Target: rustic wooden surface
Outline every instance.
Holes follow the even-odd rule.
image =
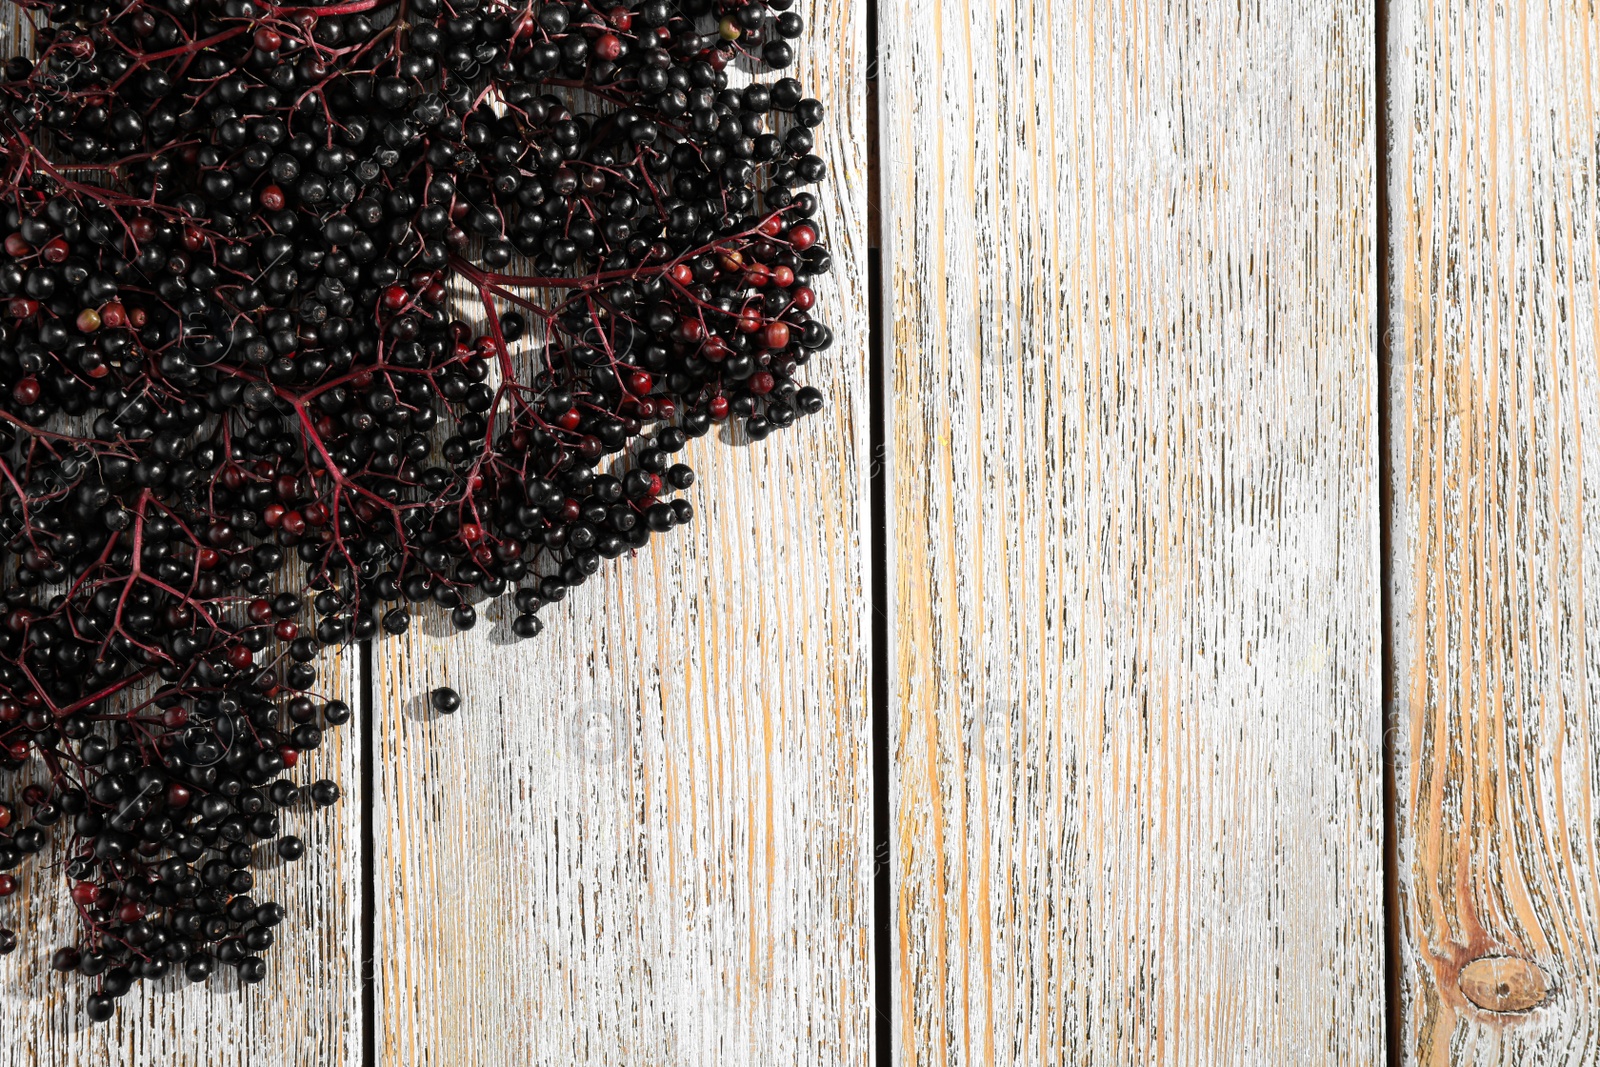
[[[748,449],[715,433],[689,446],[696,520],[613,565],[561,604],[543,610],[546,632],[528,644],[508,645],[510,616],[493,611],[467,636],[442,642],[437,619],[377,651],[377,847],[378,1063],[400,1065],[867,1064],[872,1046],[868,627],[865,9],[861,0],[803,0],[808,29],[795,74],[831,108],[819,142],[830,169],[820,218],[837,266],[818,291],[837,341],[809,371],[831,400],[824,413]],[[445,683],[462,693],[463,711],[448,718],[426,710],[426,693]]]
[[[1600,588],[1591,443],[1600,439],[1600,20],[1586,3],[1391,0],[1389,14],[1390,230],[1375,234],[1373,12],[1356,1],[880,0],[882,214],[891,420],[883,454],[867,440],[865,0],[800,0],[812,26],[800,72],[830,104],[826,229],[839,269],[822,288],[839,340],[816,373],[834,401],[824,416],[748,450],[712,437],[690,445],[699,517],[550,610],[538,641],[511,646],[502,611],[448,642],[436,617],[373,656],[374,736],[346,726],[302,766],[347,788],[337,809],[294,818],[309,859],[264,875],[261,892],[291,909],[264,986],[162,984],[134,995],[108,1027],[82,1019],[83,984],[47,972],[48,951],[73,934],[56,885],[36,869],[9,904],[25,943],[0,965],[0,1026],[8,1065],[353,1065],[363,1062],[361,804],[371,802],[374,836],[377,1064],[866,1064],[884,1024],[903,1064],[1377,1064],[1384,1055],[1380,640],[1388,641],[1397,784],[1400,1058],[1414,1064],[1590,1065],[1600,1044],[1600,739],[1588,617]],[[872,1018],[867,476],[882,463],[890,478],[892,912],[893,1020]],[[1385,377],[1373,374],[1376,240],[1388,241],[1391,334]],[[329,692],[357,699],[355,652],[327,669]],[[425,708],[434,685],[458,687],[467,705],[452,719]],[[1386,390],[1388,482],[1378,482],[1377,389]],[[1387,581],[1378,558],[1379,492],[1389,494]],[[375,752],[373,796],[360,795],[362,743]]]
[[[1382,829],[1375,417],[1373,31],[1370,6],[1356,0],[1076,3],[1071,0],[888,0],[881,6],[884,233],[892,354],[891,467],[893,541],[892,754],[895,1062],[907,1064],[1373,1064],[1383,1058]]]
[[[1399,0],[1390,7],[1392,347],[1386,385],[1389,393],[1391,714],[1397,742],[1404,1062],[1422,1064],[1593,1065],[1600,1042],[1600,844],[1595,792],[1600,786],[1600,626],[1599,460],[1600,368],[1595,359],[1600,303],[1600,24],[1591,4],[1562,1],[1506,5]]]

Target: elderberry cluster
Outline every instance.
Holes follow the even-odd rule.
[[[797,377],[832,334],[813,314],[812,278],[831,267],[813,220],[824,163],[812,150],[824,109],[792,78],[761,75],[790,65],[804,25],[789,0],[362,0],[288,7],[257,0],[17,0],[40,19],[37,56],[5,63],[0,108],[0,771],[26,785],[17,805],[0,805],[0,871],[11,871],[66,825],[64,870],[84,933],[53,962],[95,980],[87,1013],[103,1020],[135,981],[178,970],[203,981],[220,963],[257,982],[284,909],[249,896],[264,852],[298,860],[305,846],[283,832],[280,811],[339,799],[329,780],[303,790],[283,775],[351,710],[315,695],[320,648],[406,630],[417,604],[436,604],[464,631],[485,597],[514,596],[516,635],[537,635],[541,611],[614,559],[691,519],[692,469],[674,458],[689,440],[730,419],[757,440],[824,405]],[[18,891],[17,875],[3,873],[0,898]]]

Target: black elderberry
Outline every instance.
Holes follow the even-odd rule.
[[[479,599],[515,590],[514,636],[537,637],[541,611],[656,534],[692,520],[693,470],[672,457],[730,418],[757,440],[823,408],[822,393],[798,379],[832,340],[812,284],[832,266],[817,223],[822,107],[794,77],[729,88],[727,62],[786,69],[805,26],[790,1],[630,0],[603,7],[538,0],[525,12],[492,0],[409,0],[406,33],[385,39],[396,0],[357,12],[279,17],[247,0],[136,0],[122,8],[65,0],[44,6],[39,58],[8,61],[2,142],[40,144],[124,182],[109,198],[48,168],[13,168],[0,211],[0,454],[15,477],[0,481],[0,766],[74,767],[19,808],[0,807],[0,871],[45,850],[49,828],[65,820],[82,847],[63,864],[74,900],[115,936],[57,953],[55,964],[100,979],[87,1011],[102,1019],[131,984],[177,967],[201,981],[220,963],[257,982],[282,909],[250,901],[257,841],[298,859],[304,843],[282,834],[279,809],[302,801],[293,768],[352,712],[318,691],[317,657],[325,645],[406,632],[413,610],[446,610],[458,630],[476,625]],[[338,801],[338,786],[324,779],[304,790],[318,807]],[[430,697],[439,712],[456,711],[461,698],[443,687]],[[117,41],[86,59],[74,40]],[[138,682],[154,692],[125,719]]]

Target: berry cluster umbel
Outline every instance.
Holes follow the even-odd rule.
[[[103,1019],[134,982],[180,969],[198,981],[222,964],[257,982],[283,909],[248,896],[263,849],[297,860],[304,845],[281,831],[280,810],[305,802],[285,772],[351,709],[315,696],[319,648],[406,630],[415,604],[432,601],[468,630],[482,598],[514,594],[518,637],[540,632],[539,612],[617,557],[692,518],[684,443],[729,419],[756,440],[823,406],[796,374],[832,337],[813,312],[812,278],[831,266],[813,221],[824,164],[812,148],[823,107],[789,77],[730,88],[728,66],[786,68],[803,25],[790,0],[357,0],[280,7],[257,0],[21,0],[42,19],[37,60],[11,59],[0,89],[0,770],[43,775],[0,811],[0,871],[14,871],[58,823],[70,831],[64,870],[85,931],[54,963],[95,979],[88,1014]],[[316,804],[334,803],[338,787],[324,780],[306,791]]]

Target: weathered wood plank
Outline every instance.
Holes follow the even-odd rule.
[[[1600,406],[1596,324],[1600,319],[1600,28],[1592,4],[1561,1],[1507,5],[1403,0],[1390,5],[1392,345],[1388,372],[1391,578],[1392,722],[1397,742],[1399,866],[1404,932],[1401,979],[1403,1059],[1418,1064],[1592,1064],[1600,1041],[1600,836],[1595,803],[1600,778],[1599,672],[1600,542],[1589,533],[1600,519]]]
[[[837,266],[818,293],[838,341],[809,371],[831,399],[826,413],[746,450],[712,435],[689,446],[696,521],[615,565],[544,616],[547,630],[536,640],[511,646],[502,605],[467,635],[441,640],[437,619],[377,653],[379,744],[377,798],[379,1062],[387,1064],[865,1064],[871,1053],[870,836],[866,484],[867,470],[864,9],[860,0],[802,0],[808,27],[796,74],[831,108],[818,142],[831,170],[820,218]],[[465,707],[453,718],[425,711],[426,693],[443,683],[460,690]]]
[[[16,929],[23,940],[15,954],[0,960],[0,1059],[11,1067],[143,1067],[152,1063],[218,1067],[299,1067],[306,1064],[353,1067],[362,1063],[361,856],[360,738],[354,722],[328,731],[322,748],[304,754],[290,777],[305,785],[324,777],[339,782],[345,797],[331,809],[315,810],[308,799],[282,813],[284,830],[305,840],[305,857],[295,865],[276,861],[258,871],[254,898],[281,902],[288,914],[267,954],[268,980],[254,987],[242,986],[227,967],[203,986],[190,985],[180,972],[158,983],[138,982],[107,1024],[91,1024],[82,1010],[93,984],[79,975],[63,976],[49,969],[50,954],[60,945],[81,943],[81,924],[66,894],[70,884],[59,875],[68,835],[58,831],[50,848],[18,871],[24,888],[0,908],[0,922]],[[360,693],[358,652],[348,649],[319,659],[318,696],[356,704]],[[19,7],[8,3],[0,13],[0,55],[32,54],[32,33]]]
[[[882,8],[883,223],[893,327],[891,445],[894,593],[892,772],[896,1061],[909,1064],[1374,1064],[1383,1058],[1381,771],[1373,294],[1372,11],[1354,0],[1081,3],[1070,0],[893,0]]]

